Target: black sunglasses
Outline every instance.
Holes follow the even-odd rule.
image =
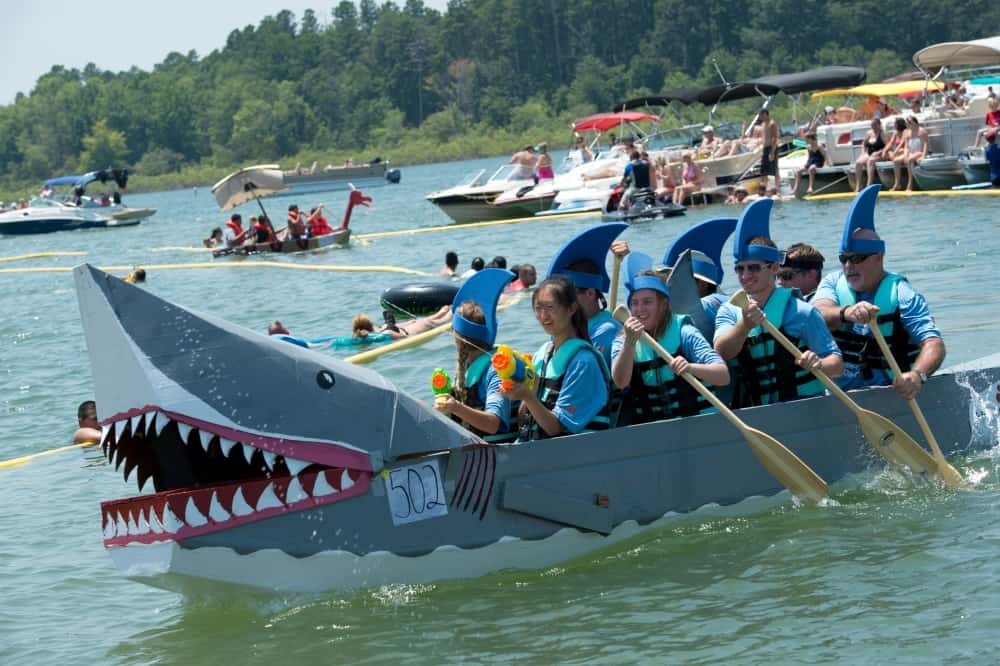
[[[796,275],[804,271],[798,269],[787,269],[783,270],[777,274],[777,277],[782,280],[790,280]]]
[[[872,256],[872,253],[867,253],[863,254],[839,254],[838,259],[842,265],[849,262],[855,265],[862,263]]]

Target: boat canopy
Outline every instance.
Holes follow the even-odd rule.
[[[630,111],[621,111],[614,113],[599,113],[579,119],[573,122],[572,127],[575,132],[592,131],[603,132],[627,123],[632,123],[646,121],[658,121],[659,117],[653,114]]]
[[[916,66],[924,71],[959,65],[979,65],[1000,64],[1000,35],[966,42],[945,42],[928,46],[914,54],[913,61]]]
[[[268,165],[257,165],[243,168],[227,176],[212,186],[212,192],[221,210],[226,211],[253,200],[287,189],[288,185],[284,181],[284,177],[279,165],[272,164]]]
[[[713,105],[725,101],[732,101],[762,96],[769,97],[774,95],[781,91],[779,87],[772,84],[761,83],[753,81],[747,81],[728,84],[722,84],[706,88],[700,91],[697,96],[697,101],[707,106]]]
[[[817,98],[840,95],[855,95],[876,97],[889,96],[902,96],[920,93],[926,89],[932,92],[940,92],[946,88],[946,84],[938,81],[921,80],[919,81],[904,81],[892,83],[878,83],[861,85],[850,88],[843,88],[820,91],[812,94],[812,98]]]
[[[800,72],[774,75],[755,79],[747,83],[760,83],[777,86],[784,92],[789,95],[831,88],[850,87],[862,84],[866,78],[866,71],[863,67],[843,66],[828,66]]]
[[[49,179],[43,182],[45,187],[53,187],[67,185],[75,187],[84,187],[91,182],[98,181],[105,183],[109,181],[113,181],[122,189],[126,189],[129,174],[127,169],[122,168],[118,169],[107,169],[94,171],[81,175],[62,176]]]
[[[675,89],[658,94],[630,99],[616,104],[614,108],[621,111],[648,106],[667,106],[672,102],[678,102],[685,105],[691,104],[695,102],[700,91],[695,89]]]

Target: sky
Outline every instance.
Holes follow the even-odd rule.
[[[14,0],[4,11],[3,36],[0,40],[0,104],[11,104],[18,92],[29,93],[38,79],[55,65],[81,69],[92,61],[99,69],[117,72],[136,66],[147,71],[173,51],[184,54],[193,49],[202,57],[224,46],[228,35],[235,29],[258,24],[263,17],[289,9],[300,19],[306,9],[314,9],[321,24],[328,24],[331,10],[340,0],[241,0],[237,4],[215,0],[132,0],[108,3],[87,3],[76,0]],[[448,0],[424,0],[424,5],[444,12]],[[396,0],[400,7],[405,0]]]

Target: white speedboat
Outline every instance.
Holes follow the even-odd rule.
[[[84,207],[65,204],[51,199],[34,198],[27,207],[11,210],[0,214],[0,235],[23,235],[82,229],[110,227],[121,227],[138,225],[142,218],[118,219],[112,216],[109,208],[93,207]]]
[[[519,188],[534,184],[534,180],[526,175],[522,165],[514,164],[505,164],[496,170],[489,178],[485,178],[486,170],[482,169],[465,181],[450,188],[433,192],[426,196],[427,200],[437,206],[456,222],[463,223],[479,221],[502,219],[510,217],[509,213],[501,209],[493,208],[489,205],[497,195],[510,188]]]

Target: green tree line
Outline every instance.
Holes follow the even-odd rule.
[[[306,163],[369,158],[376,154],[402,164],[504,153],[529,140],[566,144],[572,118],[609,109],[618,100],[672,88],[719,83],[716,64],[729,81],[839,63],[866,66],[871,82],[912,69],[911,54],[930,43],[985,37],[979,26],[998,24],[1000,7],[980,0],[959,3],[931,0],[916,4],[899,0],[747,0],[741,3],[707,0],[454,0],[440,13],[415,0],[402,3],[343,0],[322,14],[308,9],[301,18],[286,10],[230,33],[223,47],[207,55],[171,53],[151,70],[104,71],[91,64],[81,70],[55,66],[39,79],[31,92],[0,108],[0,192],[13,193],[52,175],[119,165],[132,166],[139,186],[164,187],[207,182],[235,166],[259,162]],[[705,120],[708,112],[702,107],[673,109],[678,122]],[[723,114],[744,118],[751,102],[724,106]]]

